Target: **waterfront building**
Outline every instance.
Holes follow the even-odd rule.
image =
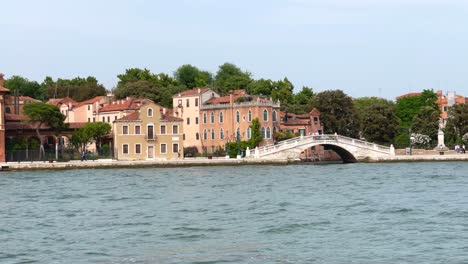
[[[173,106],[174,116],[184,119],[185,143],[185,147],[197,147],[197,149],[201,151],[202,145],[200,133],[201,121],[200,116],[200,112],[201,106],[209,100],[213,98],[218,98],[219,94],[209,88],[195,88],[177,94],[173,96]]]
[[[293,113],[285,112],[280,113],[281,118],[280,127],[280,131],[284,132],[288,132],[296,134],[298,136],[303,136],[317,134],[323,134],[323,128],[320,119],[320,113],[315,107],[307,114],[297,115]]]
[[[209,153],[215,152],[217,148],[223,148],[227,142],[234,142],[238,139],[242,141],[250,140],[252,133],[250,126],[254,119],[258,119],[260,124],[260,133],[264,140],[259,145],[273,144],[273,134],[280,129],[280,102],[264,96],[255,96],[247,94],[245,90],[232,90],[227,96],[217,97],[213,97],[201,105],[200,110],[200,119],[199,140],[202,150]]]
[[[35,99],[28,96],[20,96],[6,95],[5,100],[5,112],[6,114],[10,114],[23,115],[24,113],[23,109],[24,105],[25,105],[32,102],[40,102],[40,100]]]
[[[153,102],[152,100],[143,98],[136,98],[129,97],[119,100],[114,100],[105,105],[98,109],[97,113],[92,120],[87,120],[87,122],[106,122],[110,124],[114,121],[131,114],[135,112],[140,108],[142,104],[146,103]]]
[[[134,112],[113,121],[114,151],[114,157],[120,160],[141,160],[164,159],[172,159],[183,158],[184,139],[183,136],[183,119],[174,116],[171,111],[150,101],[145,101]]]
[[[6,147],[5,136],[5,100],[6,94],[10,91],[4,87],[4,76],[1,72],[0,75],[0,162],[4,162],[6,161],[5,156]]]

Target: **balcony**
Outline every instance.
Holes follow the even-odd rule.
[[[158,138],[154,135],[145,135],[145,140],[148,141],[156,141],[157,139]]]

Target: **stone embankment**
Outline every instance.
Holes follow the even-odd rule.
[[[440,155],[434,154],[436,155],[400,155],[384,157],[378,157],[367,161],[369,162],[409,162],[432,161],[468,161],[468,154],[456,154]]]
[[[61,169],[77,169],[100,168],[120,168],[143,167],[173,167],[196,166],[228,166],[251,165],[285,165],[289,163],[289,161],[282,159],[236,159],[216,158],[212,159],[202,158],[195,158],[191,159],[163,160],[126,161],[121,161],[109,159],[102,160],[88,161],[50,162],[9,162],[0,165],[3,170],[38,170]]]

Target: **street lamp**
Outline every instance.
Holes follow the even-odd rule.
[[[237,158],[239,159],[241,157],[240,144],[240,134],[238,130],[236,133],[237,149],[238,150],[237,153]]]
[[[415,138],[413,135],[411,135],[410,140],[410,155],[412,155],[412,151],[413,145]]]

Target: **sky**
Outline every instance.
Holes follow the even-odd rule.
[[[156,73],[172,73],[182,64],[191,64],[201,69],[216,73],[218,66],[226,62],[234,63],[242,69],[251,72],[254,78],[282,79],[286,77],[293,83],[297,92],[303,86],[312,87],[315,92],[339,88],[353,97],[376,96],[393,99],[400,94],[428,89],[451,91],[468,96],[468,1],[460,0],[227,0],[168,0],[164,1],[122,0],[14,0],[0,0],[0,70],[6,78],[16,74],[41,83],[47,75],[56,78],[68,78],[94,76],[109,89],[117,85],[117,75],[132,67],[147,68]]]

